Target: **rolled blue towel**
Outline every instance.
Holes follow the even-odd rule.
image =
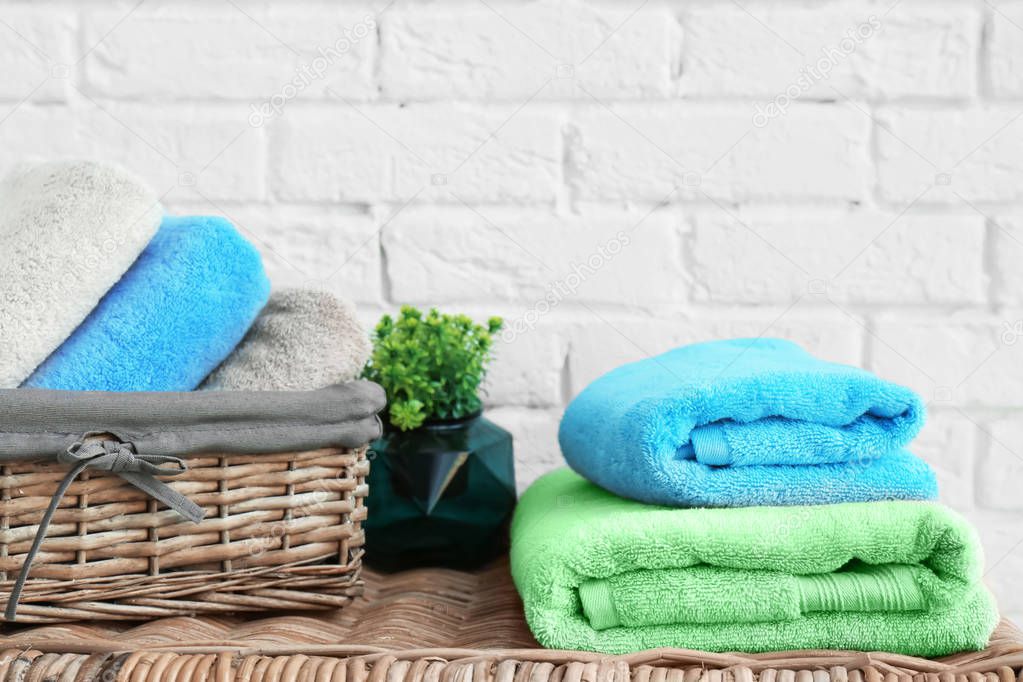
[[[921,429],[925,410],[918,396],[907,388],[885,381],[861,369],[816,359],[792,342],[778,339],[740,339],[691,345],[614,369],[592,383],[568,405],[560,426],[559,441],[566,460],[582,476],[619,495],[654,504],[720,507],[762,505],[797,505],[893,499],[932,499],[938,493],[934,474],[927,464],[903,449]]]
[[[118,391],[192,391],[237,345],[269,297],[269,283],[258,252],[226,220],[215,217],[165,217],[156,235],[128,271],[64,343],[25,381],[24,386],[50,389]]]

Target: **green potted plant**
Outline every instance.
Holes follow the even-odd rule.
[[[374,330],[372,355],[363,375],[383,386],[389,396],[383,436],[375,442],[369,480],[368,515],[366,523],[368,562],[387,571],[428,564],[468,569],[485,563],[505,549],[508,525],[515,502],[514,466],[511,434],[483,417],[480,387],[490,362],[494,336],[502,326],[501,318],[490,318],[484,326],[463,315],[447,315],[432,309],[427,313],[405,305],[395,319],[385,314]]]

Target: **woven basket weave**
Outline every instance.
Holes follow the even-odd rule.
[[[506,561],[476,574],[430,568],[385,576],[366,571],[366,596],[340,612],[185,618],[170,618],[138,625],[111,622],[37,626],[20,629],[0,638],[0,682],[49,679],[142,682],[183,682],[190,680],[265,682],[291,680],[357,682],[902,682],[1023,682],[1023,633],[1004,620],[985,649],[932,660],[894,654],[839,651],[796,651],[754,655],[712,653],[679,649],[659,649],[619,657],[576,651],[553,651],[539,648],[523,620],[521,604],[510,580]]]
[[[55,515],[19,603],[18,622],[58,622],[74,620],[136,620],[178,615],[221,614],[272,609],[337,609],[363,592],[360,571],[364,540],[361,523],[365,518],[366,475],[369,467],[365,447],[258,455],[214,454],[188,457],[188,471],[164,481],[207,510],[204,521],[189,523],[116,475],[86,471],[72,484]],[[56,463],[25,461],[0,467],[0,600],[6,601],[44,512],[67,467]]]

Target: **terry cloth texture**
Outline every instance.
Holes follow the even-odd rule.
[[[566,460],[581,475],[615,493],[646,502],[684,506],[795,505],[890,499],[933,499],[937,494],[936,478],[927,464],[902,449],[921,429],[925,411],[919,397],[908,389],[885,381],[861,369],[816,359],[791,342],[778,339],[741,339],[691,345],[617,368],[593,382],[568,405],[560,426],[559,441]]]
[[[239,343],[269,296],[269,284],[258,252],[225,219],[212,217],[167,217],[138,260],[72,335],[27,380],[24,386],[69,390],[126,391],[185,391],[194,389]]]
[[[372,350],[368,336],[359,322],[353,305],[327,292],[310,290],[284,290],[274,292],[241,343],[203,383],[201,389],[234,390],[310,390],[355,379],[359,376]]]
[[[313,391],[217,392],[141,392],[123,393],[20,389],[0,390],[0,460],[53,457],[89,433],[108,433],[135,447],[137,453],[175,456],[207,452],[252,453],[299,451],[331,446],[358,447],[381,435],[381,426],[377,414],[386,404],[384,389],[372,382],[361,380]]]
[[[133,263],[157,230],[162,212],[157,196],[141,181],[119,167],[83,161],[63,161],[20,165],[0,183],[0,293],[0,388],[17,388],[72,332]]]
[[[877,502],[814,506],[723,509],[683,509],[645,505],[610,494],[564,468],[540,478],[521,497],[512,526],[511,568],[531,630],[543,646],[618,654],[659,647],[680,647],[700,650],[758,652],[795,649],[879,650],[930,657],[985,646],[998,618],[993,599],[981,583],[982,563],[980,546],[970,525],[947,508],[930,502]]]

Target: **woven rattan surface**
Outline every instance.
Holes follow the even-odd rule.
[[[986,650],[932,660],[880,653],[808,651],[752,655],[718,654],[677,649],[663,649],[616,657],[583,652],[550,651],[538,648],[525,625],[505,561],[475,574],[441,570],[422,570],[385,576],[366,571],[366,596],[341,611],[261,617],[231,616],[163,619],[139,625],[116,623],[83,623],[10,628],[0,642],[0,680],[87,679],[146,681],[205,680],[337,680],[341,682],[828,682],[891,682],[902,679],[939,682],[1023,682],[1023,633],[1003,621]]]
[[[253,455],[214,455],[189,457],[187,471],[165,481],[205,509],[207,518],[197,524],[185,521],[115,474],[85,472],[68,490],[51,524],[20,601],[17,621],[26,623],[77,620],[136,620],[186,614],[219,614],[272,609],[334,609],[346,605],[363,590],[360,579],[367,472],[366,448],[351,450],[332,448],[305,452]],[[5,601],[37,530],[41,518],[67,468],[54,462],[20,462],[0,468],[0,600]]]

